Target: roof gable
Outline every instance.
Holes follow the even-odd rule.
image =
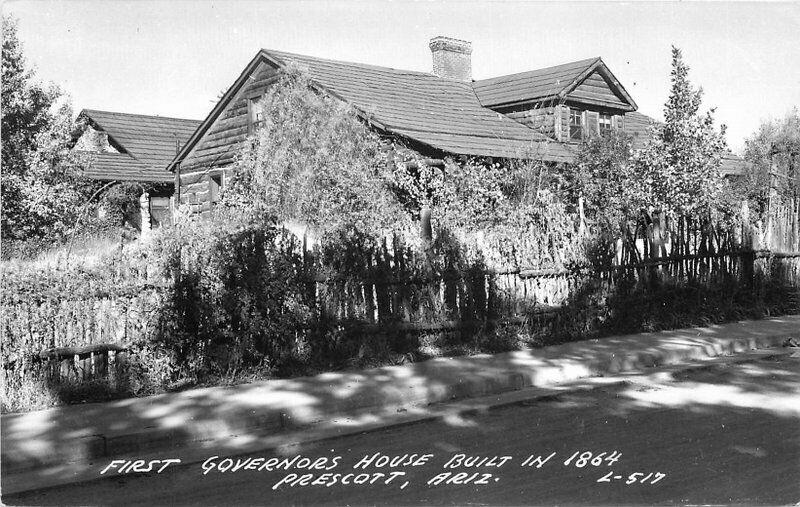
[[[624,111],[631,110],[631,105],[619,90],[612,82],[600,72],[596,70],[587,76],[577,85],[570,91],[566,95],[566,99],[571,102],[575,102]]]
[[[596,57],[546,68],[476,81],[472,84],[475,92],[484,107],[495,107],[508,106],[527,102],[562,101],[584,84],[590,76],[597,76],[603,80],[611,92],[619,100],[614,105],[622,109],[631,111],[638,108],[632,98],[607,67],[600,57]],[[584,91],[579,90],[575,99],[579,98]],[[597,86],[597,81],[592,85],[591,81],[584,86]]]
[[[441,78],[427,73],[328,60],[283,52],[263,50],[267,55],[306,68],[311,79],[326,90],[343,99],[388,131],[408,137],[422,143],[450,153],[515,158],[523,158],[526,152],[532,149],[547,157],[547,148],[539,144],[550,142],[549,138],[481,106],[474,93],[470,84]],[[554,147],[552,156],[563,156]]]

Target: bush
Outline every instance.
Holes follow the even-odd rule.
[[[172,353],[172,360],[180,377],[201,378],[247,368],[261,368],[267,371],[292,360],[296,343],[303,334],[313,313],[310,309],[302,262],[293,235],[269,221],[254,221],[242,217],[236,210],[222,210],[215,220],[207,221],[190,220],[173,228],[169,234],[162,234],[153,242],[153,257],[161,259],[160,272],[171,280],[167,302],[161,314],[162,332],[157,344]]]

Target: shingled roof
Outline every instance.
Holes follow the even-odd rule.
[[[596,72],[609,82],[631,110],[625,113],[625,131],[633,137],[634,150],[641,148],[647,137],[652,118],[636,112],[636,104],[599,57],[531,71],[471,82],[461,82],[442,78],[429,73],[327,59],[262,48],[247,66],[169,165],[170,170],[189,153],[247,81],[251,73],[264,61],[279,68],[291,65],[300,67],[321,90],[350,104],[374,126],[386,132],[401,136],[446,153],[504,158],[527,158],[559,162],[571,162],[575,157],[574,146],[554,140],[490,108],[552,98],[562,100],[589,76]],[[723,173],[736,174],[739,170],[738,158],[730,154],[723,159]]]
[[[85,119],[91,127],[108,135],[109,143],[120,153],[95,153],[93,162],[85,173],[87,177],[103,180],[162,182],[172,181],[173,176],[166,169],[179,147],[183,146],[202,122],[194,120],[84,109],[78,117]]]
[[[447,80],[431,74],[349,62],[331,60],[272,50],[262,49],[223,97],[173,163],[180,161],[221,113],[225,104],[234,97],[246,80],[249,74],[260,62],[265,61],[280,68],[291,64],[305,71],[312,82],[322,90],[350,104],[369,122],[385,132],[401,136],[443,152],[461,155],[484,156],[504,158],[533,158],[560,162],[572,160],[574,156],[569,148],[503,115],[482,107],[470,84]]]
[[[590,74],[597,72],[613,84],[615,88],[632,110],[636,110],[636,104],[627,92],[616,79],[600,57],[597,57],[540,69],[475,81],[472,86],[481,103],[485,107],[496,107],[532,101],[562,100],[581,83]]]
[[[173,175],[163,168],[157,169],[143,163],[126,153],[103,152],[99,153],[87,152],[89,164],[83,175],[87,178],[104,181],[119,181],[158,182],[169,182],[174,179]]]
[[[345,100],[387,130],[449,153],[468,155],[510,158],[526,158],[530,156],[546,160],[559,161],[571,160],[572,155],[565,147],[509,118],[482,107],[469,84],[445,79],[426,73],[331,60],[265,49],[262,53],[277,64],[293,64],[306,70],[311,80],[333,94]]]

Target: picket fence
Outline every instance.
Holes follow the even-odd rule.
[[[430,330],[472,327],[487,320],[516,321],[535,315],[554,314],[578,294],[590,290],[600,293],[621,293],[621,286],[658,291],[657,285],[710,284],[731,279],[743,284],[751,283],[757,255],[750,245],[752,232],[682,219],[671,222],[662,216],[661,221],[642,222],[631,227],[624,238],[617,242],[606,257],[593,264],[549,267],[516,267],[508,269],[493,269],[476,266],[446,271],[435,277],[414,277],[406,266],[415,266],[415,254],[395,246],[375,252],[358,266],[350,266],[353,272],[382,274],[375,277],[316,278],[314,288],[319,311],[334,319],[395,326],[404,330]],[[314,265],[314,253],[303,249],[305,264]]]

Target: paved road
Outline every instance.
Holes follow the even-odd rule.
[[[800,501],[800,357],[790,357],[784,348],[780,356],[717,361],[688,369],[644,373],[591,391],[573,392],[480,412],[329,440],[281,450],[236,457],[218,456],[203,464],[171,465],[156,473],[163,464],[153,464],[151,473],[119,474],[129,465],[118,463],[101,480],[2,498],[7,504],[110,504],[249,504],[545,504],[794,504]],[[365,457],[374,459],[364,467],[355,467]],[[393,457],[396,467],[383,465]]]

